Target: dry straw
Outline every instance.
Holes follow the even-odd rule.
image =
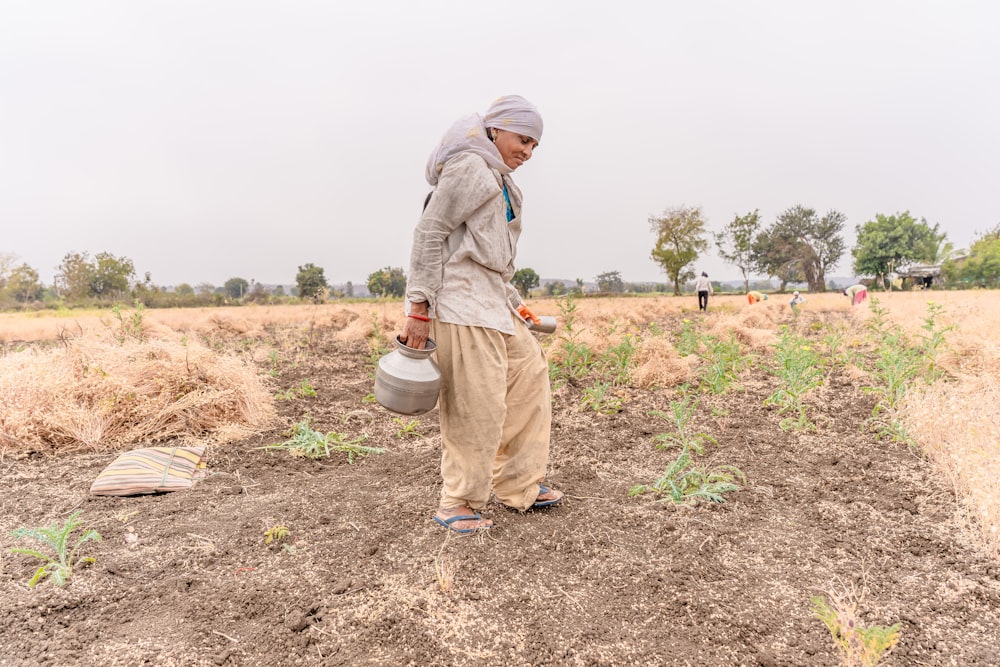
[[[271,422],[274,412],[271,394],[257,370],[236,356],[220,354],[193,340],[182,341],[155,339],[147,342],[129,341],[122,343],[105,334],[90,333],[67,341],[56,347],[26,349],[0,356],[0,448],[7,450],[62,451],[89,450],[95,451],[114,450],[151,442],[175,439],[221,443],[240,439]]]

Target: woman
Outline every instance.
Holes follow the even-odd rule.
[[[768,295],[759,291],[753,290],[748,292],[747,296],[749,305],[752,305],[761,301],[768,299]]]
[[[843,294],[849,297],[853,307],[860,304],[867,299],[867,287],[862,284],[856,284],[843,289]]]
[[[795,311],[799,305],[805,302],[804,296],[803,298],[798,291],[794,291],[789,303],[793,311]]]
[[[483,117],[474,114],[461,118],[450,128],[427,162],[426,178],[433,188],[414,234],[406,296],[406,318],[399,339],[411,348],[422,349],[429,336],[437,344],[436,359],[443,375],[439,406],[443,449],[441,466],[443,486],[435,521],[452,531],[466,534],[490,528],[494,523],[478,514],[493,493],[502,504],[521,511],[557,505],[564,495],[542,484],[548,460],[551,418],[551,401],[547,361],[524,320],[539,321],[523,303],[512,283],[516,246],[522,227],[522,195],[509,175],[530,159],[541,138],[543,122],[535,106],[520,96],[497,98]]]
[[[698,295],[698,303],[700,311],[707,311],[708,298],[713,292],[713,288],[706,272],[702,272],[700,277],[698,277],[695,283],[695,289]]]

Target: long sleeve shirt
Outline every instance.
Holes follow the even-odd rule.
[[[699,276],[695,282],[695,291],[700,292],[704,291],[710,293],[710,294],[714,293],[711,282],[708,277],[704,276]]]
[[[472,153],[462,153],[449,160],[445,165],[432,196],[414,232],[406,296],[408,302],[427,301],[430,316],[452,324],[487,327],[509,334],[515,333],[511,315],[522,302],[517,290],[510,283],[515,271],[516,246],[521,230],[521,193],[511,179],[490,168],[482,158]],[[508,223],[503,188],[506,184],[514,216]]]

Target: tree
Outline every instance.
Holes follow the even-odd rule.
[[[209,296],[213,295],[216,291],[216,287],[212,284],[207,282],[203,282],[198,284],[195,288],[197,294],[203,296]]]
[[[554,281],[547,284],[545,288],[546,294],[550,296],[559,296],[565,294],[567,290],[565,284],[561,281]]]
[[[619,271],[611,271],[600,274],[595,278],[598,285],[598,290],[602,292],[622,293],[624,290],[624,284]]]
[[[186,283],[181,283],[175,287],[175,293],[180,296],[194,296],[195,292],[194,288],[190,284]]]
[[[527,297],[531,289],[538,287],[540,280],[538,275],[532,268],[523,268],[516,271],[511,281],[523,298]]]
[[[838,262],[845,249],[845,244],[840,234],[847,217],[833,209],[820,219],[814,210],[797,205],[780,214],[774,224],[759,235],[753,242],[752,263],[756,271],[779,278],[782,291],[788,282],[806,281],[811,291],[822,292],[826,290],[826,270]]]
[[[75,299],[82,299],[90,296],[94,268],[88,253],[71,252],[65,255],[55,274],[55,284],[64,297]]]
[[[397,297],[401,297],[405,294],[406,286],[406,277],[401,268],[390,267],[386,267],[374,272],[368,276],[367,285],[370,293],[377,296],[386,297],[390,296]]]
[[[708,246],[708,242],[703,237],[706,232],[706,223],[700,206],[696,207],[686,207],[682,206],[665,210],[661,217],[650,217],[649,222],[657,238],[651,257],[655,262],[661,266],[674,286],[674,295],[681,295],[681,284],[694,277],[695,272],[689,267]]]
[[[91,276],[90,294],[101,299],[111,299],[120,298],[129,293],[130,284],[135,274],[134,264],[131,260],[125,257],[118,258],[109,253],[103,252],[96,255]],[[147,280],[151,283],[147,273]]]
[[[938,232],[939,226],[930,227],[923,218],[918,222],[906,211],[889,216],[877,214],[875,220],[856,226],[857,242],[852,250],[854,272],[858,275],[872,275],[883,288],[888,284],[888,276],[900,267],[912,262],[924,262],[933,263],[939,253],[948,252],[942,244],[947,234]]]
[[[759,213],[757,209],[743,216],[737,216],[720,232],[715,235],[715,240],[719,255],[722,259],[738,267],[744,279],[744,292],[749,291],[749,277],[753,262],[753,241],[760,228],[760,218]]]
[[[942,268],[949,279],[972,283],[977,286],[990,287],[995,287],[1000,279],[1000,223],[990,231],[984,234],[972,244],[967,256],[960,259],[948,260]]]
[[[15,253],[0,253],[0,288],[4,288],[6,285],[11,273],[14,269],[15,264],[19,258]]]
[[[298,272],[296,276],[296,283],[299,293],[301,299],[310,299],[316,303],[326,300],[328,293],[328,284],[324,274],[323,268],[316,266],[312,263],[308,263],[303,266],[298,266]]]
[[[39,281],[39,275],[37,271],[25,263],[24,263],[9,272],[5,286],[18,302],[25,303],[37,300],[43,295],[44,288]]]
[[[247,280],[239,277],[234,277],[229,279],[225,282],[223,287],[225,295],[233,299],[241,299],[248,293],[249,284]]]

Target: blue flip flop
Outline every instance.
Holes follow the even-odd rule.
[[[531,507],[532,509],[536,509],[548,507],[556,505],[562,502],[564,496],[560,496],[559,498],[548,500],[534,502]],[[538,496],[551,492],[551,489],[540,483]]]
[[[461,534],[470,534],[482,530],[487,530],[492,526],[484,526],[473,528],[460,529],[451,525],[455,522],[466,520],[471,520],[482,521],[482,516],[477,513],[471,515],[459,515],[443,520],[435,515],[433,520],[444,527],[453,532]]]

